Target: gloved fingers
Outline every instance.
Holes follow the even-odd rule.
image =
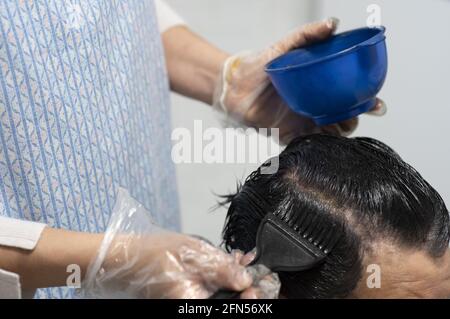
[[[349,136],[355,131],[358,126],[359,122],[359,119],[360,118],[356,117],[339,123],[337,128],[339,132],[340,135],[345,136]],[[378,98],[375,107],[370,111],[365,114],[376,116],[382,116],[386,114],[387,110],[387,109],[386,105],[384,101]]]
[[[168,251],[157,261],[149,263],[142,267],[142,271],[154,274],[148,278],[141,277],[146,284],[149,295],[155,295],[155,292],[159,293],[164,292],[164,298],[191,298],[195,299],[200,298],[207,298],[215,291],[221,288],[241,291],[251,286],[252,282],[252,278],[247,272],[244,266],[240,265],[239,261],[236,256],[230,255],[202,240],[188,236],[184,236],[182,243],[172,252]]]
[[[359,122],[359,118],[357,117],[344,121],[340,122],[337,126],[339,127],[340,131],[340,135],[345,137],[349,136],[355,131],[358,126]]]
[[[248,111],[247,115],[252,118],[252,121],[246,121],[256,127],[277,128],[279,129],[279,141],[283,144],[288,144],[293,139],[299,136],[307,134],[321,133],[322,131],[312,120],[298,114],[291,110],[281,99],[276,93],[275,89],[272,88],[264,93],[265,102],[261,107],[251,107]],[[258,99],[257,102],[261,102]]]
[[[325,132],[333,134],[337,134],[343,136],[349,136],[355,131],[358,126],[360,118],[356,117],[351,119],[341,122],[336,125],[332,125],[328,127],[323,128]],[[387,108],[385,102],[377,97],[377,102],[374,108],[370,111],[365,114],[376,116],[382,116],[386,114]]]
[[[185,271],[192,274],[196,274],[200,276],[203,282],[206,287],[221,288],[229,289],[239,291],[243,290],[251,286],[252,282],[252,278],[247,272],[244,266],[241,265],[235,256],[228,254],[221,250],[203,241],[192,239],[194,242],[183,247],[179,251],[181,262]]]
[[[160,291],[167,291],[167,298],[174,299],[206,299],[211,296],[212,292],[204,286],[200,278],[193,278],[188,280],[181,280],[174,285],[173,282],[171,286],[165,287],[151,287],[152,291],[156,288]]]
[[[241,299],[245,299],[249,300],[254,299],[258,299],[258,293],[257,288],[253,287],[250,287],[241,293],[239,298]]]
[[[281,283],[277,274],[272,272],[267,268],[261,265],[256,265],[254,266],[250,266],[250,270],[252,270],[254,282],[252,287],[243,291],[241,295],[241,299],[274,299],[278,297],[281,287]]]
[[[339,123],[323,126],[320,127],[321,131],[321,133],[325,133],[330,135],[341,136],[348,136],[352,134],[358,126],[359,121],[360,120],[356,117],[349,120],[343,121]]]
[[[255,249],[251,251],[242,256],[241,261],[240,259],[240,264],[244,266],[247,266],[255,259],[256,255],[256,249]]]
[[[187,299],[204,299],[209,297],[216,291],[221,288],[241,291],[250,286],[252,281],[250,276],[247,280],[247,284],[240,276],[246,269],[238,263],[235,258],[229,255],[221,256],[202,256],[203,252],[194,251],[192,248],[183,248],[181,253],[166,253],[164,258],[153,266],[153,262],[149,262],[147,266],[142,267],[139,277],[144,287],[142,294],[143,298],[164,298]],[[152,275],[145,275],[149,273]]]
[[[253,102],[251,106],[245,111],[246,124],[253,127],[278,128],[283,129],[278,125],[282,122],[285,126],[284,119],[292,112],[283,102],[274,88],[270,87],[259,95]]]
[[[337,28],[339,23],[339,19],[331,17],[324,21],[316,22],[303,26],[297,29],[286,37],[274,45],[273,44],[273,48],[276,53],[270,58],[275,58],[293,49],[297,48],[316,42],[327,39],[329,37],[334,33]]]
[[[341,136],[343,133],[341,126],[338,124],[330,124],[332,125],[321,126],[320,129],[320,133],[323,133],[336,136]]]
[[[351,119],[332,125],[322,127],[323,131],[329,134],[334,134],[344,136],[349,136],[355,131],[358,126],[360,118],[356,117]],[[386,114],[387,110],[386,103],[382,100],[377,97],[377,102],[374,108],[370,111],[365,114],[376,116],[382,116]]]
[[[230,289],[236,291],[242,291],[248,288],[252,285],[253,280],[249,273],[247,272],[246,268],[233,260],[233,261],[227,264],[225,263],[221,264],[215,271],[211,272],[206,272],[202,275],[205,285],[219,289],[219,288]]]
[[[231,251],[231,254],[235,261],[236,262],[244,266],[246,266],[241,263],[241,261],[245,253],[243,251],[236,249]]]
[[[283,131],[280,127],[280,141],[282,145],[287,145],[294,139],[300,136],[315,134],[325,133],[330,134],[337,134],[336,128],[332,127],[325,129],[316,125],[313,121],[305,118],[303,120],[301,117],[297,116],[298,119],[296,127],[290,126],[291,130],[289,131],[283,128]]]
[[[263,266],[255,265],[257,266],[250,266],[249,269],[254,281],[253,286],[247,289],[241,293],[240,298],[243,299],[274,299],[278,297],[281,285],[278,275],[276,273],[272,273],[266,274],[271,271]],[[242,256],[241,263],[243,265],[249,265],[253,261],[256,256],[256,249],[255,249]],[[264,278],[260,279],[261,274]]]
[[[277,273],[272,273],[264,278],[260,281],[257,287],[257,295],[259,299],[275,299],[279,297],[281,286],[281,282]]]
[[[377,102],[374,108],[370,111],[365,114],[376,116],[384,116],[387,112],[387,107],[386,103],[382,100],[378,98],[377,97]]]
[[[272,273],[266,276],[255,285],[243,292],[240,297],[242,299],[274,299],[278,298],[280,293],[281,283],[277,274],[276,273]]]

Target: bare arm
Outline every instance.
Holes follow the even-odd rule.
[[[186,26],[178,26],[168,29],[162,36],[171,88],[174,91],[183,95],[199,100],[208,104],[212,104],[212,101],[216,82],[222,69],[223,63],[230,56],[191,31]]]
[[[25,291],[46,287],[65,286],[68,275],[66,271],[68,265],[75,264],[80,265],[82,278],[85,273],[90,261],[97,252],[104,235],[96,234],[80,233],[54,229],[50,228],[46,228],[43,232],[36,247],[33,251],[28,251],[10,247],[0,246],[0,268],[20,275],[22,289]]]

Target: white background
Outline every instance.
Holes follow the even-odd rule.
[[[387,26],[387,41],[390,66],[387,81],[380,95],[388,104],[389,112],[383,120],[364,116],[355,135],[375,137],[393,147],[403,158],[414,166],[441,194],[450,206],[450,182],[449,178],[450,152],[450,0],[392,0],[376,1],[354,0],[178,0],[167,0],[188,22],[190,27],[216,45],[230,52],[263,48],[297,26],[309,21],[336,15],[341,21],[341,30],[364,26],[368,17],[367,6],[374,3],[380,5],[383,25]],[[216,194],[225,194],[235,189],[236,182],[247,176],[257,166],[253,165],[233,165],[181,164],[177,168],[184,232],[202,235],[216,243],[220,243],[220,235],[225,215],[225,210],[209,211],[217,202]],[[217,116],[207,106],[173,94],[172,103],[173,126],[193,129],[193,120],[202,119],[205,127],[220,127]]]

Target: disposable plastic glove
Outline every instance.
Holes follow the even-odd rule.
[[[81,296],[92,298],[207,298],[220,288],[243,291],[243,295],[252,296],[256,294],[245,291],[252,286],[252,277],[236,257],[212,246],[203,240],[184,235],[162,230],[151,221],[150,214],[142,206],[129,196],[126,191],[120,190],[113,214],[98,255],[89,267],[82,286]]]
[[[339,21],[335,18],[330,18],[325,21],[306,25],[296,30],[285,38],[268,48],[258,53],[243,52],[228,58],[224,65],[222,75],[217,82],[213,104],[216,108],[223,110],[234,122],[257,128],[279,128],[281,142],[286,143],[300,135],[316,133],[326,133],[344,135],[350,135],[356,128],[359,120],[356,118],[337,124],[321,127],[316,126],[313,121],[291,111],[275,90],[264,70],[266,63],[293,49],[308,45],[315,42],[327,39],[335,32]],[[386,106],[383,101],[377,99],[377,105],[369,114],[380,116],[386,114]]]
[[[281,286],[281,282],[278,276],[278,274],[270,272],[269,268],[263,267],[255,267],[251,266],[248,268],[254,282],[253,286],[241,294],[241,299],[275,299],[279,297]],[[256,248],[255,250],[246,254],[240,251],[236,250],[232,252],[235,257],[240,263],[241,265],[248,266],[253,260],[256,256]]]

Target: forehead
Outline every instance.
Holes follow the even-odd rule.
[[[362,277],[357,286],[352,297],[359,298],[446,298],[450,297],[450,266],[449,250],[443,256],[438,258],[434,258],[422,251],[407,249],[402,249],[392,245],[382,244],[377,246],[369,256],[365,256]]]

